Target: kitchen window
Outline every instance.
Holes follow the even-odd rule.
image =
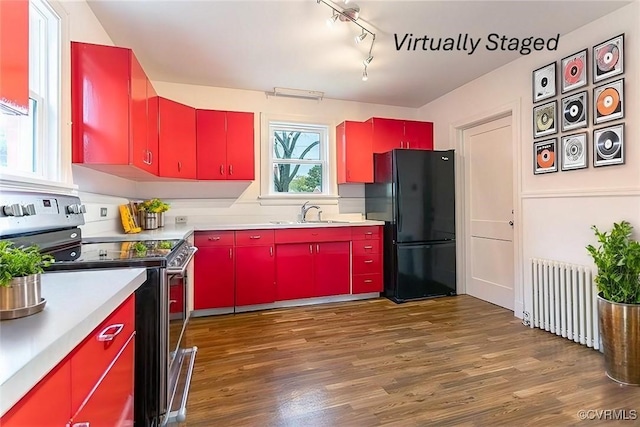
[[[269,190],[268,195],[329,195],[328,171],[328,125],[309,124],[275,121],[269,121]]]
[[[63,29],[60,14],[45,0],[30,0],[29,9],[29,87],[30,95],[28,115],[13,115],[6,113],[0,113],[0,168],[3,186],[44,189],[57,186],[70,187],[70,176],[62,161],[66,153],[62,153],[62,117],[61,98],[64,85],[62,76],[63,40],[68,35]],[[70,170],[70,164],[65,166]]]

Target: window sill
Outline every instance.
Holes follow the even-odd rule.
[[[77,194],[78,186],[70,183],[45,180],[45,179],[6,173],[2,172],[0,175],[0,186],[1,190],[40,192],[48,193],[69,194]]]
[[[263,195],[258,197],[261,206],[298,206],[309,200],[310,204],[329,205],[337,205],[340,196],[311,194],[290,194],[286,195]]]

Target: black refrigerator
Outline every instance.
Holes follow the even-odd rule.
[[[410,300],[452,295],[456,294],[455,190],[454,150],[438,151],[398,149],[389,152],[374,155],[374,183],[365,184],[366,219],[385,221],[384,232],[384,296],[398,303]]]

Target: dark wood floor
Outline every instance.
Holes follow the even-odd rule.
[[[599,352],[542,331],[526,327],[508,311],[469,296],[457,296],[396,305],[385,299],[331,304],[193,319],[188,330],[188,344],[199,347],[188,406],[186,426],[413,426],[468,426],[519,425],[558,426],[578,424],[634,425],[640,421],[581,421],[578,412],[582,410],[626,409],[640,411],[640,388],[621,386],[605,377],[602,356]]]

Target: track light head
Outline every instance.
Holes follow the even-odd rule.
[[[365,68],[362,75],[362,81],[366,81],[368,80],[368,76],[366,66]]]
[[[363,62],[363,63],[365,66],[365,67],[369,66],[373,59],[373,56],[370,56],[366,58]]]
[[[329,17],[326,21],[327,26],[332,27],[338,19],[340,14],[334,13],[330,19]]]
[[[361,34],[355,37],[355,42],[358,44],[362,42],[367,36],[367,33],[363,31]]]

